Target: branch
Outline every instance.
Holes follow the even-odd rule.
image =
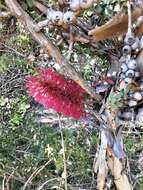
[[[58,31],[60,28],[61,32],[63,28],[63,30],[62,35],[67,38],[69,39],[69,33],[70,26],[74,25],[75,26],[77,27],[77,31],[75,33],[73,37],[73,41],[76,42],[78,42],[82,44],[87,44],[94,48],[95,51],[100,55],[106,54],[104,53],[109,50],[105,50],[99,46],[99,48],[97,44],[98,43],[94,44],[92,39],[88,36],[89,27],[88,25],[84,25],[86,24],[80,20],[80,23],[77,17],[79,16],[79,12],[75,12],[74,14],[74,18],[69,20],[71,21],[69,22],[60,22],[62,21],[55,23],[49,23],[52,24],[55,26],[59,26],[57,25],[60,24],[60,27],[58,27]],[[49,17],[47,16],[48,8],[48,7],[42,4],[36,0],[33,0],[33,6],[37,8],[42,13],[40,14],[44,13],[47,17],[47,19],[44,20],[38,23],[39,29],[43,28],[44,27],[48,26],[49,22]],[[67,5],[67,1],[66,3],[65,0],[60,0],[60,4],[61,2],[64,6]],[[61,10],[60,13],[62,13]],[[54,22],[54,19],[53,20]]]
[[[47,15],[47,11],[48,7],[47,7],[41,3],[35,0],[32,0],[32,2],[33,6],[34,6],[38,9],[44,14]]]
[[[21,21],[25,26],[31,34],[36,41],[44,48],[48,51],[49,55],[51,55],[60,66],[69,74],[71,78],[85,90],[91,97],[97,99],[95,100],[100,100],[100,95],[96,94],[94,89],[89,86],[81,77],[75,70],[68,62],[67,59],[62,56],[58,48],[55,47],[47,38],[42,32],[35,32],[38,30],[38,26],[37,25],[32,19],[21,7],[16,0],[5,0],[6,4],[9,8],[12,14],[17,17],[17,19]]]

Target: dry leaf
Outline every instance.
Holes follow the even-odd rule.
[[[108,172],[108,169],[106,161],[106,154],[107,144],[107,140],[106,136],[105,131],[101,131],[101,142],[98,158],[97,163],[99,167],[98,169],[97,182],[97,189],[99,190],[103,190],[104,188],[105,180],[107,176]]]
[[[107,176],[108,170],[108,168],[106,162],[107,161],[103,162],[102,163],[99,167],[97,179],[97,189],[99,190],[103,190],[104,188],[105,180]]]
[[[143,33],[143,24],[142,22],[138,28],[136,28],[135,32],[136,36],[141,36]]]
[[[89,36],[90,34],[95,41],[99,41],[114,37],[117,37],[122,35],[126,33],[127,32],[128,24],[128,15],[123,13],[119,13],[116,15],[110,20],[105,24],[100,27],[96,27],[96,28],[90,31],[89,32]],[[143,6],[136,8],[132,13],[132,20],[134,21],[143,14]]]
[[[108,165],[111,171],[114,178],[114,183],[115,183],[118,190],[131,190],[132,188],[129,183],[127,176],[123,171],[123,166],[121,162],[118,158],[114,157],[115,158],[109,158],[108,156]]]

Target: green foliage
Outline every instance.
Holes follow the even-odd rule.
[[[4,0],[0,0],[0,8],[6,8],[5,5],[5,1]]]
[[[137,190],[141,190],[143,186],[143,176],[142,171],[143,170],[139,169],[139,163],[137,161],[140,157],[139,158],[140,152],[142,157],[143,143],[142,144],[143,139],[143,135],[135,136],[137,137],[133,136],[129,135],[131,136],[126,137],[124,140],[126,146],[126,150],[129,158],[132,158],[131,162],[130,160],[130,165],[131,169],[136,176],[137,177],[136,182],[137,183],[136,188]]]
[[[126,0],[109,0],[103,1],[105,0],[100,0],[99,2],[98,0],[94,10],[97,15],[101,15],[95,19],[97,20],[96,23],[99,26],[103,24],[107,21],[114,15],[121,11],[124,11],[124,7],[122,6],[125,1]]]
[[[37,178],[32,183],[38,184],[42,180],[48,176],[52,178],[53,174],[60,177],[63,171],[63,163],[61,142],[60,133],[56,131],[48,126],[44,125],[40,125],[34,120],[34,116],[28,112],[25,118],[20,125],[15,124],[15,127],[10,125],[4,126],[3,124],[0,128],[1,135],[0,138],[1,158],[1,162],[0,173],[3,174],[14,172],[14,176],[20,175],[27,177],[33,173],[35,169],[42,165],[47,161],[52,159],[53,160]],[[83,175],[87,177],[91,175],[93,159],[90,158],[91,151],[92,146],[96,144],[96,141],[92,141],[92,137],[97,138],[96,132],[91,135],[84,130],[64,130],[64,136],[65,140],[67,163],[68,175],[75,175],[74,180],[77,183],[82,182],[81,178]],[[12,182],[16,185],[16,180]],[[86,135],[86,141],[84,140]]]
[[[142,174],[138,176],[137,181],[136,189],[138,190],[142,190],[143,184],[143,175]]]
[[[30,41],[29,37],[27,36],[29,35],[23,34],[22,34],[18,36],[17,39],[18,45],[24,48],[27,47]]]
[[[123,104],[126,99],[126,96],[128,92],[128,89],[123,89],[119,91],[111,92],[111,93],[108,98],[108,101],[107,102],[110,107],[114,110],[119,109],[121,107],[122,107]]]
[[[0,72],[2,72],[8,69],[8,68],[11,63],[11,56],[10,55],[2,54],[0,57]]]

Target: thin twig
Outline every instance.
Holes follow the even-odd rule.
[[[127,4],[128,12],[128,32],[126,33],[131,34],[132,32],[132,21],[131,8],[131,4],[128,0]]]
[[[24,58],[27,56],[19,52],[13,48],[8,46],[8,45],[5,44],[0,42],[0,46],[1,45],[8,49],[12,51],[16,54]],[[2,51],[1,49],[0,51]]]
[[[67,59],[68,60],[70,61],[71,56],[73,51],[72,52],[74,41],[73,43],[74,39],[73,41],[73,35],[72,26],[70,26],[70,36],[69,47]]]
[[[39,168],[38,168],[33,172],[24,185],[23,190],[25,190],[27,186],[33,179],[35,177],[49,164],[52,160],[49,160],[49,161],[44,164],[44,165]]]
[[[65,190],[68,190],[67,177],[67,168],[66,159],[65,150],[65,146],[63,134],[62,123],[60,119],[60,117],[58,114],[59,122],[61,136],[61,140],[62,150],[63,155],[64,169],[64,174],[65,186]]]
[[[37,190],[42,190],[45,185],[50,182],[57,180],[57,181],[61,179],[59,178],[54,178],[49,180],[48,180],[43,183],[42,185],[37,188]]]
[[[5,190],[5,184],[6,176],[4,176],[2,182],[2,190]]]
[[[6,181],[6,185],[8,185],[8,183],[12,177],[14,173],[17,168],[16,166],[16,169],[13,171],[12,172],[8,177]]]

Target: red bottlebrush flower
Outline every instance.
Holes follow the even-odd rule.
[[[53,108],[55,111],[63,113],[64,115],[72,117],[76,119],[84,118],[86,115],[86,113],[84,109],[84,101],[86,93],[81,87],[72,80],[70,79],[66,79],[61,75],[58,73],[53,69],[49,68],[50,69],[40,69],[39,72],[39,76],[36,77],[32,76],[27,77],[27,81],[26,85],[28,89],[30,96],[34,97],[35,101],[39,102],[41,104],[46,108]]]

